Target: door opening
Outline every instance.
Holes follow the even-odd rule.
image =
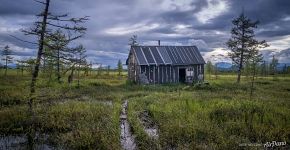
[[[184,83],[185,83],[186,77],[186,69],[185,68],[181,68],[180,70],[179,68],[179,82]]]

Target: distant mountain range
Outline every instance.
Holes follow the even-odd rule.
[[[234,66],[230,63],[226,62],[218,62],[215,64],[219,71],[231,71],[232,70],[232,66]]]
[[[232,64],[227,62],[217,62],[216,65],[219,71],[230,71],[234,69]],[[286,67],[290,67],[290,63],[278,63],[277,67],[277,71],[283,71],[283,70],[286,64]]]
[[[15,68],[17,67],[16,64],[12,63],[14,64],[8,64],[8,68],[16,69]],[[1,64],[0,67],[3,67],[3,64]]]
[[[227,62],[217,62],[216,64],[218,68],[231,68],[232,66],[232,64]]]
[[[269,64],[272,60],[273,56],[277,59],[278,59],[278,64],[277,69],[278,71],[282,71],[285,66],[285,64],[288,68],[290,65],[290,48],[282,50],[262,50],[259,52],[263,55],[264,61]],[[221,60],[223,59],[216,61],[215,60],[218,70],[223,71],[228,71],[235,70],[235,68],[233,68],[233,64],[228,60]]]
[[[278,71],[283,71],[283,70],[286,64],[286,67],[289,67],[290,65],[290,63],[278,63],[277,68]]]

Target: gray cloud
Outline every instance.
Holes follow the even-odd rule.
[[[77,41],[86,47],[89,60],[106,65],[115,66],[119,58],[124,62],[127,55],[115,55],[119,53],[125,54],[129,51],[128,40],[132,35],[137,34],[139,43],[152,44],[159,40],[164,44],[179,44],[186,45],[193,44],[199,46],[201,51],[206,52],[212,51],[216,48],[225,48],[225,43],[230,36],[231,20],[240,14],[243,6],[245,14],[254,20],[260,20],[260,24],[257,30],[257,38],[270,41],[279,39],[283,41],[286,36],[290,35],[290,8],[290,1],[283,0],[279,1],[273,0],[254,1],[250,0],[237,0],[233,1],[225,0],[221,1],[215,0],[186,0],[182,1],[178,0],[100,0],[52,0],[51,11],[56,14],[68,13],[72,16],[90,16],[90,20],[85,25],[88,29],[86,36],[84,38]],[[13,35],[31,41],[37,40],[32,37],[26,37],[18,30],[21,28],[26,28],[31,26],[36,18],[35,15],[41,11],[41,5],[36,3],[32,0],[0,0],[0,46],[8,44],[25,49],[29,49],[32,51],[18,52],[14,54],[21,56],[34,56],[35,45],[26,44],[8,36]]]

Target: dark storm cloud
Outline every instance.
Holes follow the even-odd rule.
[[[106,65],[116,66],[115,65],[119,58],[124,62],[126,57],[124,54],[119,57],[118,53],[125,54],[129,52],[128,39],[136,33],[140,44],[155,44],[158,39],[164,44],[178,44],[187,45],[194,44],[200,47],[202,51],[207,52],[211,51],[215,48],[220,48],[225,47],[225,43],[230,36],[231,21],[241,13],[243,8],[246,15],[253,20],[260,20],[260,25],[256,32],[259,39],[265,39],[269,41],[278,39],[283,40],[284,37],[290,35],[290,8],[290,1],[284,0],[236,0],[232,1],[228,0],[164,0],[73,0],[51,0],[51,12],[58,14],[69,13],[70,16],[78,17],[85,16],[90,16],[90,20],[85,25],[88,29],[87,33],[84,38],[77,41],[85,46],[90,60],[96,62],[101,62]],[[31,41],[35,41],[34,37],[26,37],[20,32],[15,30],[17,29],[30,27],[35,19],[35,15],[40,13],[42,5],[36,3],[32,0],[0,0],[0,47],[9,44],[17,50],[16,55],[25,56],[33,56],[35,52],[36,46],[21,42],[8,35],[12,35]]]
[[[259,20],[260,24],[259,23],[259,27],[262,27],[270,24],[271,25],[267,27],[271,29],[274,25],[279,26],[284,23],[283,22],[283,18],[290,17],[290,11],[289,7],[290,5],[290,1],[284,0],[259,0],[255,1],[251,0],[240,0],[236,1],[231,1],[229,2],[230,8],[228,12],[211,20],[212,22],[205,25],[201,24],[196,27],[199,29],[210,29],[223,30],[227,29],[232,26],[231,25],[231,21],[240,14],[244,10],[245,15],[252,20]],[[283,25],[283,29],[287,30],[287,26]],[[289,21],[287,24],[289,25]],[[290,26],[288,26],[289,30]]]
[[[192,22],[190,21],[194,18],[192,18],[192,11],[188,11],[174,10],[176,11],[166,12],[160,15],[161,19],[162,18],[161,20],[167,23],[175,23],[173,24],[180,23],[185,23]]]
[[[0,3],[0,12],[1,16],[8,15],[14,15],[18,14],[23,15],[36,15],[34,14],[38,13],[38,9],[40,8],[40,5],[35,5],[35,2],[31,0],[1,0]]]
[[[267,24],[263,26],[262,25],[260,31],[257,32],[257,35],[267,37],[272,37],[281,36],[290,35],[290,26],[289,28],[290,20],[290,15],[289,18],[286,18],[288,20],[286,20],[283,18],[277,21]]]
[[[290,11],[289,7],[290,5],[290,1],[286,0],[261,0],[255,1],[249,0],[246,0],[242,1],[235,2],[233,7],[237,8],[243,6],[244,6],[244,10],[246,14],[247,15],[251,18],[256,19],[260,21],[262,25],[275,22],[280,20],[281,19],[290,15]]]

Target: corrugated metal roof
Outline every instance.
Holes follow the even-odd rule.
[[[131,46],[131,51],[136,55],[138,62],[139,65],[168,65],[166,64],[175,65],[180,65],[201,64],[205,64],[205,62],[203,58],[198,50],[196,46]]]

